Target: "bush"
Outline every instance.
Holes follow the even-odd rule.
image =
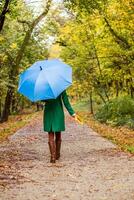
[[[131,98],[127,96],[123,96],[125,97],[119,97],[111,100],[105,104],[100,107],[95,115],[95,118],[101,122],[117,126],[124,125],[126,125],[130,127],[130,128],[134,128],[134,99]]]

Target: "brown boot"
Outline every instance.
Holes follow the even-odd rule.
[[[56,148],[56,159],[57,161],[60,157],[60,153],[61,145],[61,140],[55,140]]]
[[[56,161],[56,147],[54,141],[50,141],[52,142],[48,142],[51,156],[50,162],[53,163],[57,162]]]

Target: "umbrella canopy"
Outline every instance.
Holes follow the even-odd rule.
[[[57,59],[53,59],[51,60],[45,60],[36,62],[30,67],[20,75],[19,85],[18,88],[18,92],[22,94],[32,101],[33,102],[41,100],[52,99],[54,99],[58,97],[61,92],[62,92],[68,87],[72,84],[72,68],[68,65],[61,61]]]

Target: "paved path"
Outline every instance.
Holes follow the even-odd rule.
[[[0,145],[0,200],[134,200],[134,157],[126,153],[119,151],[115,145],[100,136],[86,125],[83,126],[76,123],[67,115],[66,124],[67,128],[65,132],[63,132],[62,153],[60,161],[53,165],[49,163],[49,154],[47,140],[47,134],[42,131],[42,116],[41,115],[35,119],[27,126],[19,130],[17,133],[10,137],[9,141],[5,142]]]

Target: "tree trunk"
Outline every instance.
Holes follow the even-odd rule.
[[[8,120],[8,117],[10,113],[10,108],[12,97],[12,89],[14,89],[10,86],[9,85],[8,89],[5,101],[4,108],[2,114],[1,121],[0,122],[4,122]]]
[[[13,66],[11,66],[11,69],[9,73],[9,79],[10,83],[9,81],[8,86],[5,100],[4,105],[3,112],[2,110],[1,122],[7,121],[8,119],[8,117],[10,113],[10,109],[12,101],[12,98],[14,90],[14,85],[16,80],[15,77],[15,72]]]
[[[39,111],[40,109],[40,104],[38,103],[36,103],[36,111]]]
[[[115,82],[116,88],[116,97],[120,96],[119,95],[119,85],[118,81]]]
[[[134,88],[131,84],[130,88],[131,98],[133,98],[134,96]]]
[[[2,105],[1,98],[0,101],[0,121],[1,119],[2,111],[1,113],[2,109],[1,111]]]
[[[105,104],[106,104],[106,102],[104,98],[101,93],[97,91],[97,93]]]
[[[92,96],[92,92],[90,92],[89,96],[90,94],[90,110],[91,114],[95,113],[93,111],[93,103]]]
[[[134,96],[134,81],[132,77],[133,77],[133,76],[130,70],[129,69],[130,81],[130,90],[131,98],[133,98]]]
[[[103,80],[103,75],[102,74],[100,62],[97,51],[96,47],[94,43],[93,41],[93,44],[94,50],[96,61],[97,59],[97,64],[99,71],[101,79]],[[105,96],[106,96],[108,101],[109,101],[109,97],[107,92],[105,88],[105,87],[102,86],[104,90]],[[93,38],[94,40],[94,37]]]
[[[16,97],[14,93],[13,92],[12,99],[12,104],[11,109],[11,113],[17,112],[17,110]]]
[[[1,14],[0,15],[0,33],[2,31],[5,19],[5,16],[8,11],[8,7],[10,2],[10,0],[5,0],[5,3]]]
[[[115,40],[119,45],[125,49],[129,49],[131,47],[127,40],[125,39],[127,38],[125,38],[117,33],[115,31],[110,24],[107,18],[103,15],[103,18],[106,24],[109,29],[110,33],[112,34],[115,39]]]

